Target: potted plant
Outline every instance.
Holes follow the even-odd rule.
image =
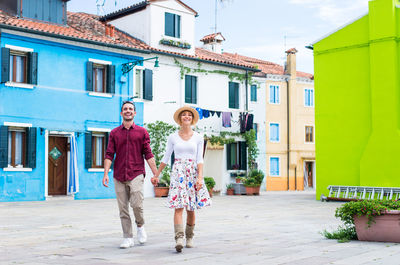
[[[328,236],[343,241],[354,239],[365,241],[370,241],[393,242],[400,243],[400,225],[399,221],[400,217],[400,201],[394,200],[378,200],[364,200],[352,201],[344,204],[336,209],[335,216],[343,221],[345,227],[339,227],[339,229],[345,230],[345,236],[335,238],[331,235],[337,235],[337,232],[331,233],[324,231],[324,235],[329,238]]]
[[[156,166],[159,167],[162,158],[164,153],[165,153],[167,141],[167,137],[176,130],[176,127],[162,121],[156,121],[156,122],[145,124],[147,130],[149,134],[150,140],[151,138],[150,145],[155,158]],[[154,187],[155,194],[157,195],[160,190],[164,190],[163,192],[168,194],[169,186],[170,181],[169,180],[170,169],[167,165],[163,172],[160,181],[162,189],[158,189],[161,187]]]
[[[210,195],[210,197],[212,197],[213,189],[215,185],[215,180],[211,177],[204,177],[204,179],[205,183]]]
[[[168,170],[164,170],[161,177],[159,182],[157,186],[155,188],[154,186],[155,197],[167,197],[169,192],[170,178],[170,174],[168,168],[166,169]]]
[[[229,183],[231,184],[227,184],[226,186],[227,192],[226,190],[227,195],[234,195],[234,189],[233,184]]]
[[[246,194],[249,195],[259,195],[260,187],[262,182],[264,178],[264,173],[260,170],[256,169],[252,169],[248,174],[246,178],[244,179],[243,183],[246,189]]]

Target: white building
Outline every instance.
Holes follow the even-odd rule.
[[[260,99],[265,98],[265,91],[259,88],[264,87],[262,79],[255,80],[248,76],[258,71],[252,64],[223,54],[221,47],[224,38],[220,33],[209,35],[202,39],[205,45],[202,49],[194,47],[195,18],[198,13],[179,0],[148,0],[101,17],[101,21],[110,24],[149,45],[151,52],[146,58],[158,57],[160,67],[156,70],[153,60],[144,61],[142,66],[136,66],[128,74],[135,75],[136,81],[132,87],[132,96],[137,101],[144,102],[144,124],[159,120],[174,124],[173,115],[176,109],[184,105],[189,105],[202,110],[207,117],[200,120],[197,125],[199,131],[207,136],[216,135],[223,131],[240,132],[240,114],[252,114],[254,118],[254,123],[258,125],[258,134],[260,153],[265,154],[263,142],[265,138],[265,101]],[[205,155],[204,176],[209,176],[214,178],[216,182],[215,190],[221,190],[221,194],[225,193],[227,183],[235,182],[230,173],[246,168],[246,153],[241,136],[236,138],[237,142],[231,145],[222,147],[208,146]],[[223,112],[230,112],[231,127],[224,127],[222,121]],[[148,177],[145,186],[145,196],[153,196],[153,190]],[[259,168],[265,172],[265,158],[261,155],[257,161]],[[143,85],[146,78],[152,80],[152,85]],[[236,163],[240,168],[234,170]],[[258,94],[255,101],[254,93]]]

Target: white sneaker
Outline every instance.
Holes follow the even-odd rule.
[[[144,244],[147,240],[147,235],[145,230],[143,226],[141,227],[137,227],[137,237],[140,244]]]
[[[134,239],[132,238],[124,238],[123,242],[121,243],[120,248],[126,249],[127,248],[133,247],[134,245]]]

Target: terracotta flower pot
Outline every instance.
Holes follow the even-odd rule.
[[[245,186],[246,191],[246,195],[259,195],[260,187],[261,186],[255,187]]]
[[[234,189],[227,189],[227,195],[234,195]]]
[[[167,197],[169,192],[169,187],[154,187],[155,197]]]
[[[213,189],[211,188],[212,189],[208,189],[208,190],[210,197],[213,197]]]
[[[391,242],[400,243],[400,210],[390,210],[385,213],[381,215],[374,217],[375,223],[373,221],[370,227],[368,227],[368,218],[365,216],[355,216],[354,221],[357,234],[358,240],[363,241],[368,241]]]

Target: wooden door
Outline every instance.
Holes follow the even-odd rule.
[[[68,144],[67,137],[61,137],[49,136],[48,165],[48,195],[67,195],[67,145]]]
[[[308,181],[308,187],[313,187],[313,162],[306,162],[306,170]]]

